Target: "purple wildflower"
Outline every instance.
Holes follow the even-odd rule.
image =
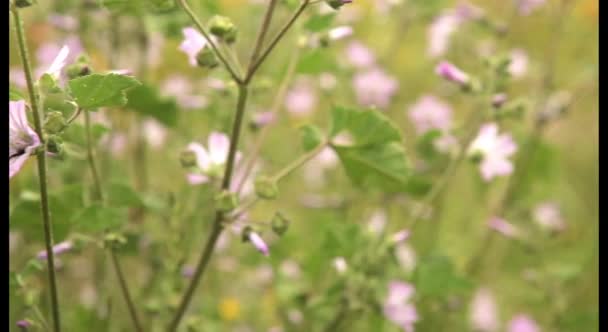
[[[21,100],[17,101],[9,101],[9,179],[13,177],[22,167],[27,160],[34,152],[34,151],[41,143],[39,138],[35,131],[30,127],[27,121],[25,101]]]

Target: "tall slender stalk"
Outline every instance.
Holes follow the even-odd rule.
[[[50,212],[47,182],[46,148],[42,148],[37,154],[38,172],[40,196],[42,218],[44,230],[48,274],[51,299],[51,308],[53,320],[53,330],[57,332],[61,331],[60,315],[57,290],[53,248],[54,240]],[[38,101],[38,96],[34,86],[34,82],[25,36],[22,20],[18,9],[11,2],[11,10],[14,20],[19,50],[25,73],[29,97],[34,119],[35,130],[44,147],[45,144],[42,127],[43,119],[43,114]]]
[[[144,330],[140,321],[125,278],[117,256],[114,248],[109,248],[110,255],[120,286],[121,291],[127,305],[128,310],[135,329],[138,332],[143,332]],[[87,153],[89,165],[93,178],[94,185],[96,192],[95,200],[103,204],[105,203],[100,178],[98,174],[93,152],[93,143],[90,122],[90,115],[88,111],[85,111],[84,114],[87,143]]]

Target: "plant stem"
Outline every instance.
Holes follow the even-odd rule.
[[[258,57],[264,42],[265,37],[270,25],[272,18],[277,2],[277,0],[271,0],[268,6],[264,17],[263,22],[256,40],[253,52],[252,52],[249,65],[248,72],[250,72]]]
[[[84,115],[85,123],[85,127],[87,143],[87,158],[92,176],[95,190],[96,200],[100,201],[104,201],[103,192],[101,186],[101,181],[94,161],[94,157],[92,143],[92,138],[90,120],[90,115],[88,111],[85,111]]]
[[[292,16],[288,22],[284,25],[275,37],[270,44],[258,59],[254,63],[250,64],[248,72],[244,80],[245,83],[248,83],[264,61],[278,43],[288,31],[298,18],[303,12],[309,4],[310,0],[303,0],[303,1],[296,11]]]
[[[328,141],[324,141],[312,150],[301,156],[286,166],[272,177],[273,180],[277,182],[279,181],[301,166],[314,157],[324,149],[328,145]]]
[[[215,218],[212,225],[212,229],[205,245],[191,281],[183,296],[175,315],[167,329],[168,332],[175,332],[187,308],[213,253],[216,243],[223,230],[222,222],[224,218],[224,214],[220,211],[216,211]],[[228,158],[222,183],[222,190],[228,190],[231,182],[236,154],[241,130],[243,117],[245,112],[248,93],[248,87],[244,84],[239,84],[239,89],[236,113],[232,130]]]
[[[138,317],[133,300],[132,300],[128,286],[125,279],[124,275],[114,248],[110,248],[110,254],[113,265],[120,285],[121,291],[125,299],[129,313],[135,329],[138,332],[142,332],[144,331]]]
[[[117,256],[114,248],[109,248],[111,258],[120,286],[121,290],[129,311],[135,330],[139,332],[143,332],[143,329],[139,319],[128,287]],[[93,143],[90,122],[90,114],[86,110],[84,114],[87,143],[87,153],[89,166],[93,175],[94,186],[96,190],[96,195],[95,200],[103,204],[105,203],[100,178],[98,175],[93,152]]]
[[[177,0],[176,2],[180,5],[185,12],[189,15],[191,19],[195,24],[203,36],[211,46],[218,58],[220,60],[235,82],[240,83],[242,82],[241,78],[238,76],[232,67],[228,62],[215,43],[210,37],[206,30],[202,24],[198,19],[193,11],[188,4],[186,0]]]
[[[57,332],[61,331],[59,307],[56,282],[53,246],[53,233],[50,213],[47,182],[46,147],[37,153],[38,172],[41,208],[42,218],[44,229],[46,253],[47,253],[47,267],[48,271],[51,300],[51,308],[53,319],[53,330]],[[38,103],[38,97],[34,85],[34,81],[25,38],[23,26],[19,11],[12,3],[11,5],[11,11],[13,15],[16,31],[21,59],[24,68],[29,96],[30,102],[32,108],[35,128],[37,134],[43,146],[45,145],[42,127],[43,119],[43,115]]]
[[[272,124],[268,124],[262,128],[260,133],[255,141],[251,150],[250,156],[245,165],[243,174],[241,177],[239,182],[236,187],[236,193],[240,195],[244,184],[251,172],[259,156],[262,145],[270,131]],[[300,52],[296,51],[292,53],[292,57],[288,67],[286,75],[280,85],[270,112],[275,118],[281,108],[283,101],[288,90],[289,84],[294,74],[299,57]]]

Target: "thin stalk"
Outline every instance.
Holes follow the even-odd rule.
[[[281,29],[266,49],[258,59],[254,63],[249,66],[248,72],[244,80],[245,83],[248,83],[259,68],[278,43],[288,31],[298,18],[303,12],[309,4],[310,0],[304,0],[289,20]]]
[[[215,43],[210,37],[206,30],[193,11],[188,4],[186,0],[177,0],[177,2],[188,15],[195,24],[203,36],[211,46],[218,58],[222,63],[229,73],[234,81],[238,83],[242,82],[241,78],[238,76],[232,67],[228,62]]]
[[[216,211],[215,218],[212,225],[212,229],[209,235],[190,283],[183,296],[175,315],[167,329],[168,332],[175,332],[186,311],[203,274],[208,266],[216,244],[223,230],[222,222],[224,215],[221,211]],[[222,189],[225,190],[229,189],[232,177],[236,153],[238,145],[248,94],[248,90],[247,86],[243,84],[239,84],[239,89],[237,106],[231,137],[228,158],[222,183]]]
[[[61,331],[59,307],[55,272],[54,255],[52,248],[54,243],[52,225],[50,213],[47,183],[46,149],[41,149],[37,154],[38,172],[42,219],[44,230],[46,252],[47,254],[47,266],[51,299],[51,308],[53,320],[53,330],[57,332]],[[26,78],[28,92],[34,120],[35,130],[43,146],[45,145],[42,127],[43,119],[42,111],[39,106],[37,93],[34,86],[34,82],[25,36],[22,20],[18,9],[11,2],[11,11],[13,15],[20,54],[23,65]]]
[[[143,329],[139,319],[127,284],[117,256],[114,248],[109,249],[111,258],[120,286],[124,298],[128,308],[129,313],[135,329],[138,332],[143,332]],[[93,175],[94,186],[96,191],[96,195],[95,200],[103,204],[104,204],[104,197],[100,179],[98,175],[93,152],[93,142],[91,133],[90,118],[89,112],[85,111],[84,115],[87,144],[87,155],[90,169]]]
[[[270,132],[271,124],[268,124],[262,128],[260,133],[255,141],[251,150],[251,154],[244,167],[244,172],[239,182],[236,187],[236,193],[240,194],[243,188],[244,184],[251,172],[259,156],[262,145]],[[287,72],[283,80],[280,85],[270,111],[275,118],[281,108],[281,106],[288,90],[289,84],[295,72],[300,53],[297,51],[294,51],[291,60],[288,66]]]
[[[89,112],[85,111],[84,115],[85,123],[85,127],[87,143],[87,159],[93,179],[93,183],[95,191],[96,200],[100,201],[104,200],[103,192],[101,187],[101,183],[98,171],[94,160],[94,156],[92,144],[92,136],[91,131],[90,116]]]
[[[125,299],[129,313],[135,329],[138,332],[143,332],[144,330],[141,324],[136,311],[134,303],[131,297],[129,289],[117,256],[114,248],[112,248],[108,251],[110,251],[111,260],[113,264],[120,285],[121,291]]]
[[[252,53],[250,58],[250,62],[248,72],[250,72],[252,67],[257,59],[262,48],[267,31],[268,31],[277,2],[277,0],[271,0],[268,6],[259,32],[255,44],[254,49]]]

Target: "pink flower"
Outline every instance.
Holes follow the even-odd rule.
[[[59,255],[68,251],[72,249],[74,247],[73,246],[72,242],[68,241],[64,241],[55,245],[52,247],[52,251],[54,255]],[[47,258],[47,254],[46,250],[42,250],[44,251],[40,251],[37,255],[37,258],[41,260],[46,260]]]
[[[25,101],[20,100],[18,101],[9,101],[9,179],[13,177],[22,167],[27,160],[34,152],[34,151],[41,143],[39,138],[35,131],[28,125],[26,114],[26,106]]]
[[[410,236],[410,232],[407,230],[402,230],[396,233],[391,236],[391,242],[395,244],[401,243],[407,240]]]
[[[498,126],[494,123],[489,123],[482,126],[477,136],[469,148],[469,155],[481,156],[480,171],[482,176],[485,181],[489,181],[497,176],[505,176],[513,173],[513,166],[511,161],[507,159],[517,151],[517,146],[510,134],[504,134],[498,135]]]
[[[299,265],[296,261],[292,260],[286,260],[281,263],[280,269],[282,274],[289,278],[294,279],[300,277],[301,273],[301,269]]]
[[[443,153],[448,153],[452,151],[457,147],[458,147],[458,140],[454,136],[444,132],[441,136],[436,139],[433,143],[434,146],[437,151]]]
[[[257,250],[261,252],[264,256],[269,256],[269,249],[267,245],[261,237],[256,232],[250,231],[248,234],[248,238],[249,240]]]
[[[405,243],[399,243],[395,248],[395,255],[398,263],[401,268],[407,272],[412,272],[416,265],[416,260],[417,260],[415,251],[412,247]]]
[[[492,217],[488,222],[488,226],[494,230],[509,238],[511,238],[515,237],[519,235],[519,230],[516,228],[511,224],[505,220],[501,218],[496,217]]]
[[[540,226],[544,229],[551,231],[559,232],[564,230],[566,226],[564,221],[560,212],[559,206],[555,203],[551,202],[546,202],[537,205],[533,211],[533,220]]]
[[[480,288],[475,294],[471,303],[470,322],[475,331],[486,332],[493,332],[498,330],[499,324],[498,314],[494,297],[490,290],[485,288]]]
[[[56,78],[59,78],[61,71],[66,64],[66,61],[69,54],[70,50],[68,46],[63,46],[49,67],[45,72],[46,73]]]
[[[144,136],[149,145],[154,149],[158,149],[163,146],[166,140],[168,133],[166,127],[161,124],[161,123],[154,119],[147,119],[143,122],[142,126]]]
[[[27,87],[27,83],[24,71],[20,68],[18,67],[14,67],[9,69],[9,81],[13,84],[20,88],[25,88]]]
[[[317,96],[315,91],[311,85],[307,80],[299,80],[290,90],[287,94],[285,98],[285,106],[288,112],[294,115],[301,116],[306,115],[310,113],[314,110],[317,105]]]
[[[185,53],[188,57],[189,62],[191,66],[197,66],[197,55],[208,43],[204,36],[198,31],[191,27],[183,28],[182,32],[184,36],[184,41],[180,44],[179,49]]]
[[[377,209],[371,216],[368,222],[368,228],[371,233],[375,235],[380,235],[384,230],[388,219],[385,211],[381,209]]]
[[[435,129],[446,131],[450,128],[452,121],[452,110],[450,106],[434,96],[430,95],[425,95],[418,99],[416,103],[409,108],[409,119],[413,122],[418,134],[423,134],[430,130]]]
[[[526,52],[522,49],[516,49],[511,52],[510,57],[511,57],[511,61],[508,68],[509,73],[515,78],[519,78],[523,76],[527,73],[528,63],[528,57]]]
[[[360,42],[356,41],[352,41],[346,48],[346,58],[349,63],[353,66],[359,68],[368,68],[374,65],[376,60],[374,55],[372,51]]]
[[[332,90],[337,84],[337,80],[335,76],[334,75],[330,73],[324,72],[319,75],[319,85],[321,89],[328,91],[328,90]]]
[[[276,120],[276,115],[272,112],[268,111],[266,112],[258,112],[253,114],[252,117],[252,123],[257,127],[261,127],[274,123]]]
[[[470,80],[469,75],[458,68],[452,64],[446,61],[441,61],[437,66],[435,70],[436,74],[445,79],[452,82],[462,86],[468,84]]]
[[[202,108],[208,105],[208,99],[204,96],[194,94],[192,84],[187,78],[177,75],[168,77],[163,83],[162,86],[163,95],[170,96],[175,98],[179,106],[187,110]]]
[[[512,318],[512,319],[509,323],[508,332],[540,332],[540,329],[535,321],[527,315],[523,314],[518,314]]]
[[[520,15],[525,16],[529,15],[535,10],[539,7],[545,4],[546,0],[515,0]]]
[[[470,20],[475,20],[481,18],[484,14],[483,10],[466,2],[461,2],[454,8],[444,12],[434,20],[428,30],[427,34],[429,42],[427,50],[428,55],[434,58],[441,56],[445,54],[449,46],[451,36],[455,33],[460,26]]]
[[[399,88],[399,84],[397,80],[386,74],[381,68],[373,68],[357,74],[356,74],[353,80],[353,85],[359,104],[366,106],[375,106],[379,108],[385,108],[389,106],[392,98]]]
[[[213,132],[209,135],[208,142],[208,150],[200,144],[195,142],[189,144],[187,149],[195,153],[197,161],[197,165],[200,173],[192,173],[188,174],[188,180],[190,184],[195,185],[208,182],[210,177],[219,177],[227,160],[230,144],[228,136],[223,133]],[[239,155],[237,152],[237,160],[239,159]]]
[[[406,332],[414,332],[414,324],[419,320],[417,311],[414,305],[410,303],[415,291],[413,286],[408,283],[397,281],[392,281],[389,285],[389,292],[384,304],[383,309],[385,317],[390,321],[399,326]]]

